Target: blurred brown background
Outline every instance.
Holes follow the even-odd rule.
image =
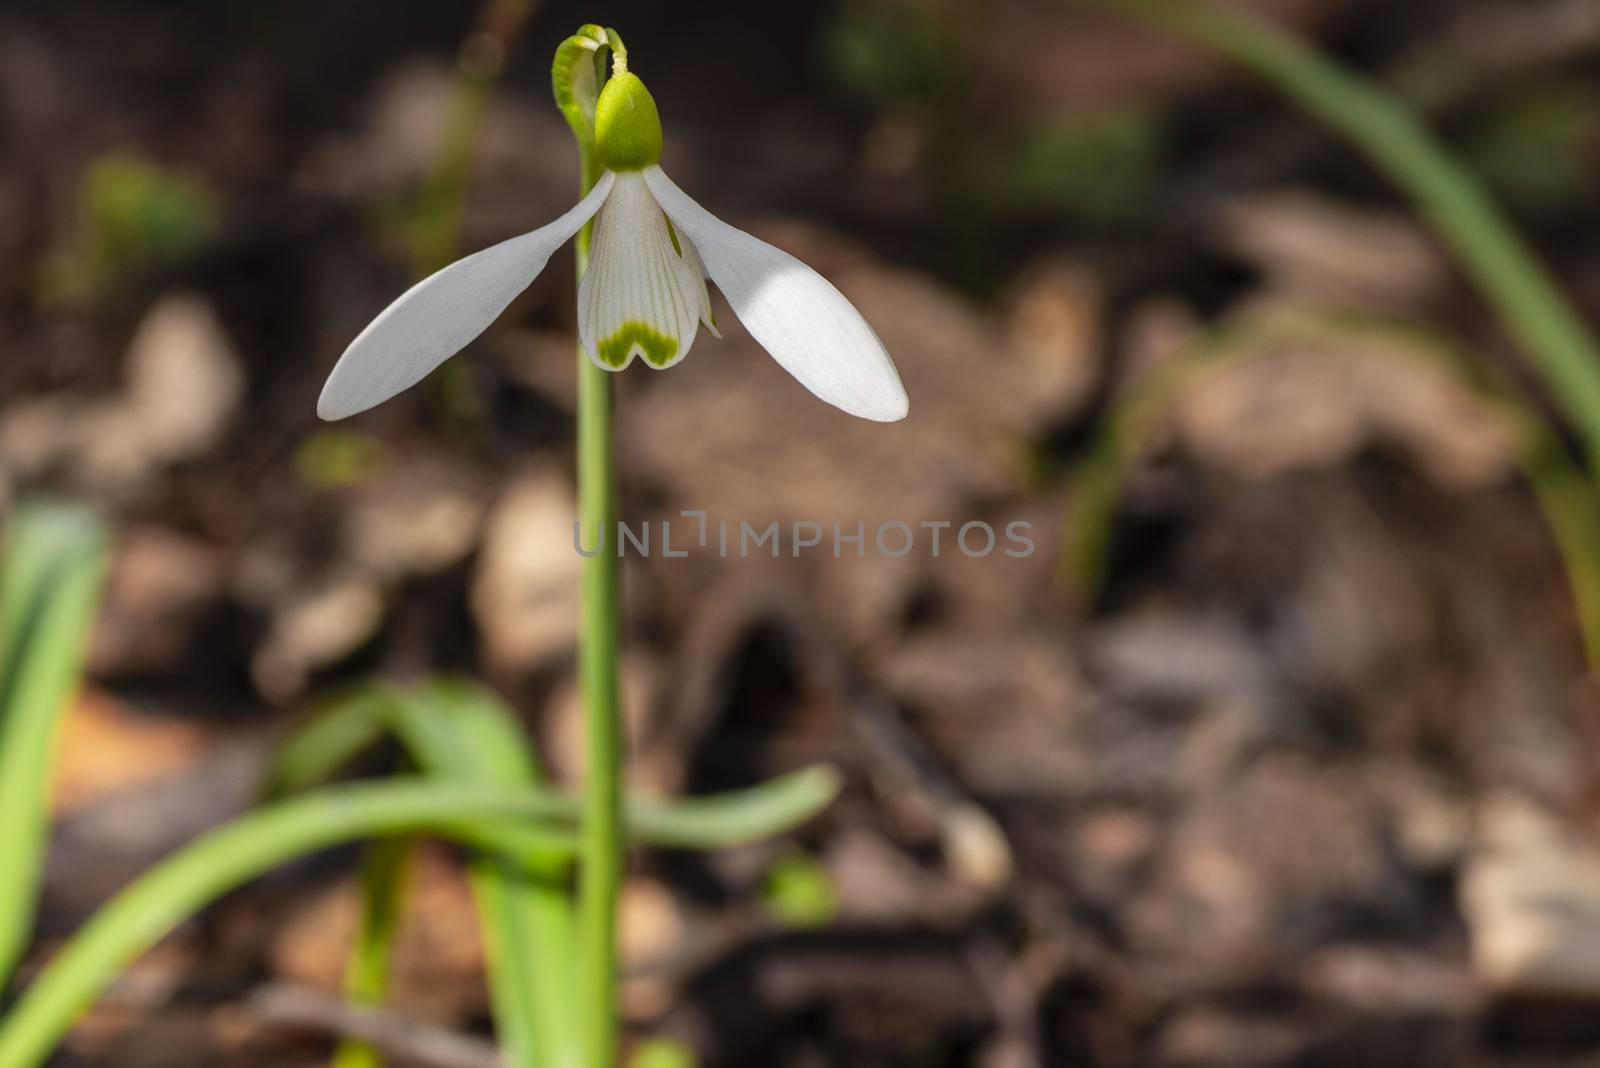
[[[717,305],[724,330],[666,375],[633,368],[618,382],[624,512],[635,525],[697,509],[734,523],[1031,522],[1033,555],[859,557],[630,559],[625,576],[632,778],[640,789],[690,793],[740,785],[815,759],[835,761],[849,780],[841,803],[790,840],[718,856],[639,855],[625,900],[626,1016],[633,1033],[682,1038],[707,1066],[1100,1066],[1585,1065],[1600,1055],[1600,843],[1595,839],[1596,716],[1561,560],[1517,468],[1505,420],[1457,380],[1412,357],[1441,334],[1517,379],[1524,365],[1409,204],[1348,148],[1250,78],[1141,26],[1050,0],[537,5],[505,54],[458,187],[446,161],[462,44],[477,71],[496,66],[475,3],[8,1],[0,19],[0,505],[40,491],[93,499],[116,523],[117,551],[87,688],[67,722],[40,955],[152,859],[249,804],[270,742],[318,693],[346,680],[460,670],[488,680],[519,709],[562,780],[581,774],[572,673],[578,557],[571,548],[574,285],[565,253],[482,339],[421,387],[348,424],[317,424],[314,397],[341,349],[441,246],[466,252],[545,223],[575,199],[575,150],[549,95],[548,57],[585,20],[617,26],[662,109],[668,172],[706,207],[814,264],[860,306],[896,359],[912,401],[907,422],[866,425],[811,400]],[[1298,29],[1408,101],[1488,183],[1592,321],[1600,321],[1600,14],[1589,0],[1261,0],[1245,5]],[[56,1063],[102,1067],[326,1064],[327,1027],[269,995],[336,990],[355,910],[349,852],[288,868],[226,900],[129,972]],[[1085,458],[1128,389],[1214,330],[1260,356],[1180,392],[1130,467],[1097,583],[1062,578]],[[455,856],[440,847],[421,866],[398,960],[396,1011],[483,1046],[482,948]],[[1349,314],[1405,328],[1346,329]]]

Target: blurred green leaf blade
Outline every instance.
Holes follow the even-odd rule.
[[[69,504],[35,503],[21,506],[6,525],[4,559],[0,563],[0,829],[0,979],[2,988],[26,948],[36,907],[37,889],[49,825],[49,792],[60,719],[81,675],[85,649],[96,611],[105,567],[106,535],[101,523],[86,509]]]

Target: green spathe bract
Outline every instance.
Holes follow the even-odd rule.
[[[637,75],[624,71],[609,78],[600,94],[595,111],[595,134],[597,151],[604,168],[614,171],[636,171],[660,163],[663,138],[658,112],[652,96]]]

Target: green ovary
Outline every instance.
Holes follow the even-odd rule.
[[[626,364],[629,354],[636,344],[647,362],[656,367],[662,367],[672,360],[678,350],[678,340],[664,334],[645,323],[635,320],[630,320],[623,323],[619,329],[598,343],[598,353],[602,362],[611,367],[620,369]]]

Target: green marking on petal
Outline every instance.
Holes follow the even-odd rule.
[[[662,333],[645,323],[635,320],[630,320],[623,323],[618,330],[598,343],[598,354],[601,361],[611,367],[619,369],[625,365],[631,352],[636,344],[645,361],[656,367],[664,367],[677,354],[679,345],[678,340]]]

